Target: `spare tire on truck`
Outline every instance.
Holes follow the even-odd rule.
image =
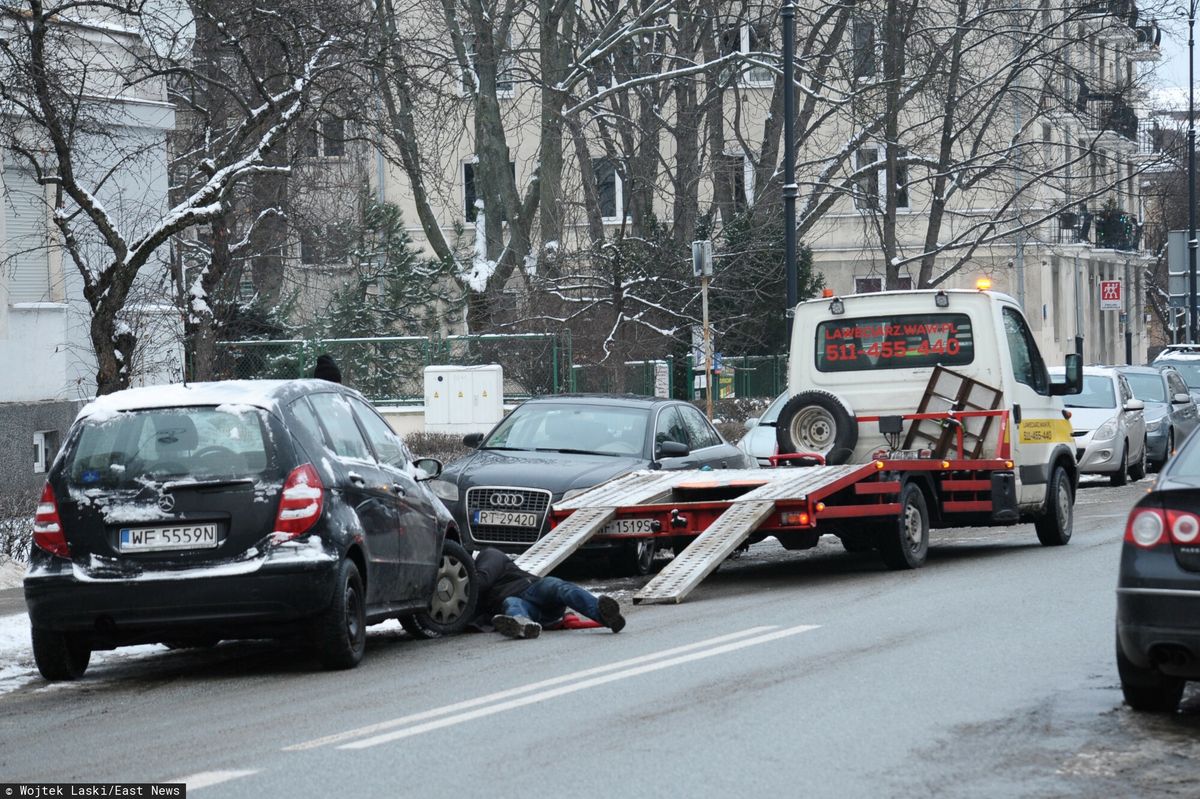
[[[776,425],[776,437],[780,455],[799,452],[816,453],[823,455],[827,464],[842,464],[848,462],[857,443],[858,431],[856,418],[835,395],[823,391],[809,390],[797,394],[789,399],[779,414]]]

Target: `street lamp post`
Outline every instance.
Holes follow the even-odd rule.
[[[784,210],[786,289],[786,307],[785,311],[787,342],[790,346],[795,309],[798,299],[798,281],[796,263],[796,203],[798,191],[795,173],[795,106],[794,83],[794,46],[795,6],[793,0],[786,0],[782,6],[783,34],[783,72],[785,125],[784,130],[784,184],[783,188]]]
[[[1197,4],[1197,0],[1190,0],[1188,18],[1189,35],[1188,40],[1189,91],[1187,144],[1188,150],[1188,212],[1189,224],[1188,251],[1189,255],[1188,284],[1189,332],[1188,342],[1194,344],[1198,342],[1197,301],[1197,247],[1196,220],[1195,129],[1194,106],[1194,30]]]

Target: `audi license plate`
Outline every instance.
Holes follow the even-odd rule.
[[[219,544],[217,523],[211,524],[177,525],[166,527],[132,528],[122,528],[119,532],[119,551],[126,552],[161,551],[216,548]]]
[[[473,522],[477,525],[485,525],[515,527],[536,527],[538,523],[537,514],[529,512],[479,510],[475,512]]]
[[[654,520],[650,519],[616,519],[607,523],[601,530],[601,534],[613,535],[638,534],[649,533],[654,532],[653,527]]]

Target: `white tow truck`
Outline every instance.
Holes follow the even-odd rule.
[[[521,566],[537,574],[547,574],[586,541],[615,519],[637,520],[622,528],[643,531],[618,537],[652,536],[673,539],[678,555],[634,597],[635,602],[679,602],[739,546],[774,535],[787,550],[813,547],[823,533],[837,535],[848,550],[876,550],[889,568],[914,569],[925,563],[930,528],[1033,522],[1044,546],[1065,545],[1071,538],[1077,472],[1069,418],[1059,397],[1081,390],[1082,358],[1067,354],[1064,380],[1053,382],[1017,302],[1005,295],[985,290],[915,290],[814,299],[797,305],[790,350],[789,399],[779,415],[777,468],[679,472],[643,471],[621,477],[557,504],[551,511],[556,527],[517,560]],[[693,538],[680,552],[678,541]]]

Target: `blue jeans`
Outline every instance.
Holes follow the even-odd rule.
[[[545,577],[537,581],[524,591],[519,594],[505,598],[502,603],[502,611],[504,615],[515,616],[523,616],[541,624],[552,623],[562,618],[567,607],[599,623],[600,619],[597,597],[588,591],[573,583],[554,577]]]

